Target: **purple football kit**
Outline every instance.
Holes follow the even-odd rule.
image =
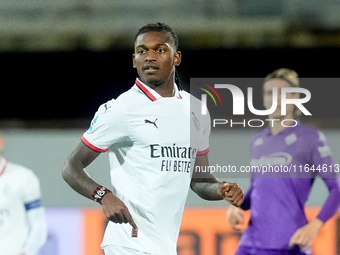
[[[316,176],[322,178],[329,191],[329,196],[318,214],[317,218],[325,222],[335,214],[340,204],[340,183],[337,174],[340,165],[334,163],[331,156],[331,151],[322,132],[305,126],[299,123],[296,127],[287,128],[276,135],[272,135],[269,127],[255,134],[251,140],[251,165],[260,170],[265,167],[265,172],[252,173],[251,185],[241,206],[243,210],[251,210],[250,222],[248,227],[242,236],[239,249],[236,255],[265,254],[310,254],[299,250],[299,246],[289,247],[289,240],[298,229],[307,224],[307,220],[304,211],[304,207],[309,195]]]

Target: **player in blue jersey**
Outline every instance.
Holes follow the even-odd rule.
[[[251,140],[251,166],[278,166],[278,162],[285,166],[291,166],[297,173],[274,173],[277,178],[268,178],[261,174],[257,175],[253,173],[250,187],[240,208],[228,207],[228,220],[233,227],[238,230],[237,224],[244,222],[244,210],[251,209],[250,224],[243,234],[236,255],[280,255],[297,254],[302,255],[311,253],[311,244],[318,234],[323,224],[335,214],[340,204],[340,187],[339,180],[333,169],[339,166],[333,162],[330,149],[321,131],[304,126],[298,121],[296,126],[294,119],[298,119],[300,113],[298,108],[293,104],[287,105],[287,112],[286,116],[281,116],[281,104],[279,95],[278,106],[275,112],[269,116],[269,119],[276,119],[280,121],[273,121],[274,124],[255,134]],[[299,87],[299,81],[297,73],[293,70],[281,68],[266,76],[263,88],[263,99],[265,108],[269,109],[272,104],[272,89],[277,87],[280,94],[280,88],[289,87]],[[329,191],[328,197],[316,218],[308,222],[304,213],[304,206],[310,193],[316,175],[322,178]],[[288,93],[286,98],[299,99],[299,93]],[[280,124],[285,119],[285,126],[294,126],[296,127],[285,127]],[[307,163],[308,167],[304,169]]]

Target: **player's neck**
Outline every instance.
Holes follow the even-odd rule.
[[[276,123],[272,126],[270,126],[271,133],[272,135],[276,135],[283,131],[283,130],[286,128],[282,126],[281,123],[277,124]]]
[[[291,126],[289,125],[293,124],[293,120],[292,122],[293,117],[290,117],[286,116],[284,117],[279,119],[279,121],[272,121],[270,125],[270,130],[272,135],[276,135],[280,133],[281,132],[287,128],[285,127],[286,126]],[[282,123],[283,120],[287,120],[283,123],[285,124],[285,126],[283,126]],[[268,119],[276,119],[274,118],[268,117],[270,118]]]
[[[167,83],[157,86],[153,86],[152,89],[154,89],[157,93],[163,97],[172,97],[174,94],[174,82],[167,82]]]
[[[147,85],[152,89],[156,91],[160,96],[165,97],[170,97],[174,96],[174,88],[175,80],[173,75],[171,75],[169,79],[168,79],[164,82],[159,84],[155,84],[144,82]]]

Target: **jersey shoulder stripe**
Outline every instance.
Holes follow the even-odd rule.
[[[85,145],[86,145],[93,150],[99,152],[105,152],[109,149],[108,148],[104,149],[101,149],[95,146],[89,142],[88,142],[84,136],[82,136],[81,139]]]

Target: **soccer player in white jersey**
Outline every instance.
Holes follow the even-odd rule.
[[[195,107],[197,101],[179,87],[175,69],[181,63],[181,53],[178,49],[178,38],[170,27],[162,23],[145,25],[136,34],[133,58],[133,65],[137,70],[139,77],[132,88],[118,97],[100,106],[91,123],[90,127],[84,134],[81,141],[65,162],[63,169],[63,177],[73,189],[84,196],[100,203],[104,213],[110,221],[106,229],[102,246],[106,255],[142,254],[175,255],[180,224],[189,187],[201,197],[208,200],[225,200],[238,207],[243,201],[243,193],[237,184],[221,182],[208,172],[203,177],[196,173],[190,173],[194,166],[208,166],[210,118],[203,119]],[[109,151],[111,181],[113,186],[112,192],[91,179],[85,169],[101,152]]]
[[[47,228],[45,220],[45,212],[41,202],[41,194],[39,185],[39,181],[35,174],[30,170],[22,166],[8,162],[1,154],[4,144],[4,138],[0,136],[0,255],[35,255],[43,245],[47,238]]]

